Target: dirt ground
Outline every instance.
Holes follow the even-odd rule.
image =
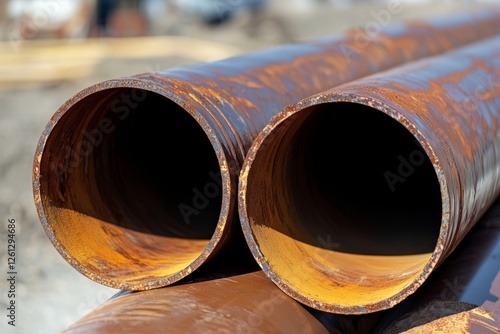
[[[27,41],[17,45],[17,49],[7,41],[0,45],[0,244],[0,269],[4,275],[0,283],[0,333],[44,334],[57,333],[108,299],[118,291],[93,282],[79,273],[64,261],[44,234],[34,206],[31,179],[34,152],[39,138],[52,114],[68,99],[85,87],[104,80],[222,58],[282,43],[291,38],[297,41],[310,39],[338,32],[374,19],[372,11],[386,7],[384,2],[358,4],[353,6],[329,5],[307,9],[290,6],[284,0],[274,3],[272,16],[279,19],[266,21],[252,37],[248,33],[243,17],[218,28],[208,28],[195,22],[177,27],[176,36],[163,34],[172,26],[166,19],[155,26],[157,39],[151,39],[153,47],[141,49],[133,46],[141,41],[134,40],[121,49],[111,50],[100,44],[82,46],[77,42],[70,46],[65,43],[32,44]],[[15,219],[16,263],[16,327],[9,326],[7,315],[9,285],[7,245],[8,236],[7,229],[9,219]],[[470,5],[451,1],[434,1],[424,5],[403,4],[403,11],[391,19],[395,21],[438,14]],[[63,71],[57,75],[54,69],[62,67]],[[347,1],[336,1],[343,5]]]

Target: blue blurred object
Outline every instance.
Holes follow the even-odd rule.
[[[119,1],[115,0],[97,0],[96,3],[96,23],[99,28],[105,30],[107,29],[109,18],[111,15],[117,8],[119,4]]]
[[[226,22],[239,13],[246,11],[257,12],[263,9],[266,4],[266,0],[187,0],[179,2],[179,3],[194,15],[198,17],[205,23],[211,25],[218,25]]]

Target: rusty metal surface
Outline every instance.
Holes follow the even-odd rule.
[[[308,308],[288,296],[271,282],[261,270],[245,270],[240,266],[226,266],[217,272],[200,270],[186,278],[169,286],[147,291],[135,291],[123,290],[85,316],[78,320],[66,329],[63,334],[118,333],[130,332],[137,333],[315,333],[331,333],[335,334],[346,333],[369,334],[375,329],[378,323],[388,312],[384,312],[361,315],[339,315]]]
[[[153,290],[125,293],[111,299],[73,324],[62,333],[66,334],[155,333],[303,333],[328,333],[324,326],[297,302],[285,294],[269,281],[262,271],[181,285],[175,285]]]
[[[482,42],[366,77],[306,98],[277,115],[258,136],[249,151],[240,176],[239,210],[243,231],[254,256],[270,279],[291,296],[309,306],[323,311],[350,314],[363,314],[391,308],[415,292],[439,263],[449,256],[466,234],[492,204],[500,189],[500,36]]]
[[[405,331],[419,333],[451,332],[456,333],[494,333],[500,329],[500,198],[495,203],[473,228],[450,256],[433,272],[422,286],[409,298],[397,306],[380,321],[373,333],[393,334]]]
[[[445,302],[436,300],[422,307],[418,307],[415,311],[406,318],[397,321],[383,334],[394,334],[398,333],[417,334],[427,334],[434,333],[445,334],[449,333],[464,334],[474,333],[475,334],[494,334],[498,333],[500,322],[500,315],[487,310],[482,307],[471,304],[459,302]]]
[[[459,13],[417,21],[390,24],[369,40],[365,30],[355,30],[308,43],[281,46],[220,61],[117,79],[95,84],[72,97],[54,114],[40,138],[35,155],[33,169],[34,199],[41,222],[48,237],[67,262],[84,275],[95,281],[113,288],[143,290],[169,285],[192,273],[226,247],[230,239],[245,242],[237,219],[237,189],[240,167],[251,142],[273,115],[299,99],[351,80],[422,57],[444,52],[458,46],[496,34],[500,31],[500,9],[488,7],[476,12]]]

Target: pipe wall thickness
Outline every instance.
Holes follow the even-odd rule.
[[[223,60],[111,80],[90,86],[69,99],[51,118],[40,138],[34,157],[33,174],[34,199],[40,220],[48,237],[65,260],[82,274],[97,282],[118,289],[146,290],[171,284],[185,277],[234,243],[245,243],[238,220],[237,203],[238,177],[243,160],[253,140],[275,114],[300,99],[349,81],[404,63],[446,51],[497,34],[500,30],[500,9],[487,7],[480,10],[452,14],[411,22],[394,22],[368,40],[365,30],[355,30],[310,42],[280,46]]]
[[[300,302],[323,311],[347,314],[363,314],[390,308],[412,294],[444,259],[448,257],[468,232],[492,204],[500,190],[500,37],[493,37],[435,57],[431,57],[345,84],[302,100],[274,117],[258,136],[249,151],[240,176],[239,210],[243,231],[254,257],[271,280]]]

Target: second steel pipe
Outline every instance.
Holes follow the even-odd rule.
[[[240,176],[239,210],[244,232],[253,254],[267,275],[288,294],[307,305],[325,311],[338,313],[361,314],[390,308],[412,294],[453,250],[493,202],[500,191],[500,36],[438,56],[432,57],[348,83],[305,99],[274,117],[256,139],[248,154]]]
[[[281,46],[224,60],[111,80],[90,86],[69,99],[52,117],[40,138],[35,155],[33,170],[34,199],[41,222],[48,237],[62,256],[77,270],[91,279],[114,288],[142,290],[165,286],[185,277],[216,255],[238,237],[244,242],[237,219],[237,185],[241,164],[254,138],[272,117],[291,103],[331,87],[393,66],[438,53],[496,34],[500,31],[500,9],[486,7],[486,9],[403,23],[395,23],[382,29],[378,35],[368,39],[364,30],[356,30],[312,42]]]

